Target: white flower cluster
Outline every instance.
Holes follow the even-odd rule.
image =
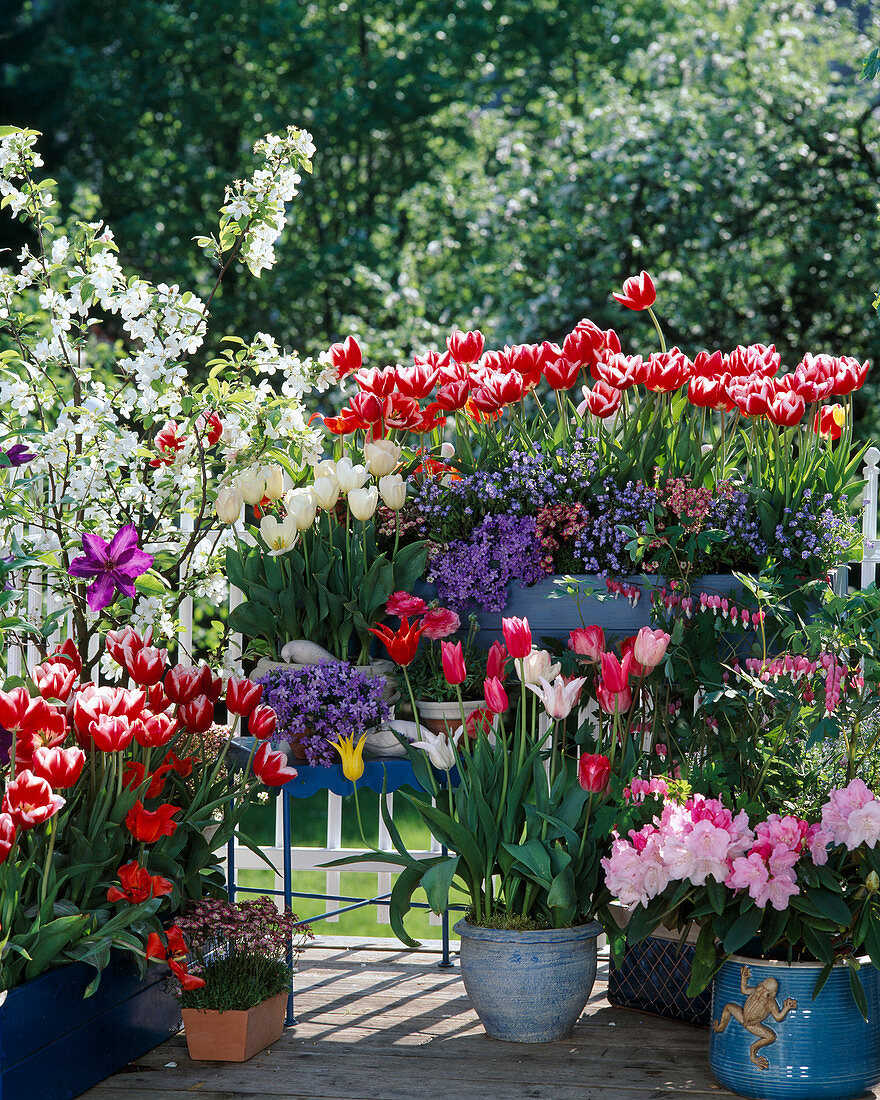
[[[297,169],[310,172],[315,147],[309,132],[289,126],[286,135],[268,135],[254,145],[254,152],[265,157],[266,167],[258,170],[249,180],[237,181],[226,190],[221,226],[229,243],[241,236],[241,256],[255,277],[275,264],[274,244],[285,226],[285,204],[295,197],[302,178]],[[221,232],[221,248],[226,243]]]
[[[0,128],[0,204],[29,214],[42,240],[41,259],[23,249],[17,270],[0,271],[0,329],[21,352],[0,356],[0,421],[5,433],[19,433],[36,457],[21,470],[0,470],[0,546],[9,545],[14,531],[23,550],[57,555],[46,580],[63,602],[82,597],[82,585],[68,576],[64,563],[79,553],[82,533],[93,532],[108,542],[124,524],[137,526],[141,546],[156,557],[154,568],[166,576],[166,595],[154,586],[124,614],[138,631],[153,626],[157,637],[174,638],[181,577],[186,577],[186,592],[220,603],[227,593],[219,562],[230,532],[219,529],[212,507],[218,486],[271,448],[298,466],[314,458],[321,445],[321,433],[310,427],[302,399],[310,390],[325,390],[336,376],[328,355],[308,359],[283,350],[264,332],[227,359],[229,369],[207,386],[191,387],[188,359],[202,347],[209,317],[203,300],[175,285],[155,284],[122,271],[111,230],[99,222],[81,226],[75,240],[52,231],[28,197],[43,193],[30,173],[41,164],[32,132]],[[310,171],[314,146],[307,132],[290,127],[286,135],[269,137],[255,146],[265,163],[251,179],[228,191],[220,231],[233,225],[232,241],[240,237],[243,257],[257,274],[274,260],[273,245],[284,224],[284,204],[296,194],[300,170]],[[125,338],[114,345],[102,334],[108,317],[117,317]],[[207,439],[211,417],[220,438]],[[14,183],[24,180],[22,206]]]

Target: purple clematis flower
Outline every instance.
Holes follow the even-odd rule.
[[[30,462],[36,457],[35,453],[29,452],[25,444],[16,444],[4,451],[0,451],[0,466],[6,466],[14,468],[20,467]]]
[[[126,596],[132,597],[136,595],[134,579],[148,570],[153,565],[154,557],[137,547],[138,532],[134,525],[128,525],[120,529],[109,544],[97,535],[86,533],[82,535],[83,554],[72,561],[68,571],[71,576],[79,578],[95,577],[87,592],[87,604],[92,611],[100,611],[112,601],[117,590]]]

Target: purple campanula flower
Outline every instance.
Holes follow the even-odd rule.
[[[126,596],[133,597],[137,594],[133,581],[150,568],[154,560],[153,556],[137,547],[138,533],[134,525],[130,524],[120,529],[109,544],[99,536],[87,532],[82,535],[83,554],[72,561],[68,571],[71,576],[78,578],[95,578],[87,591],[87,603],[91,610],[100,611],[110,603],[117,590]]]

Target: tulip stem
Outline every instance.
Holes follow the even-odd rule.
[[[55,823],[54,818],[50,818],[47,824],[47,833],[49,840],[43,871],[40,896],[40,904],[41,910],[46,901],[48,878],[52,860],[57,832],[54,827]]]
[[[661,353],[665,353],[667,350],[665,339],[657,318],[652,308],[648,307],[647,311],[652,321],[658,335],[660,343],[660,347]]]

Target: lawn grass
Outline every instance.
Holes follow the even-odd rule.
[[[295,846],[323,847],[326,842],[326,792],[319,792],[310,798],[292,801],[292,839]],[[370,906],[344,913],[335,921],[319,920],[313,929],[317,935],[383,938],[394,936],[389,924],[378,924],[376,906]],[[427,850],[430,846],[430,834],[417,812],[400,793],[394,799],[394,821],[406,846],[412,850]],[[274,842],[275,805],[273,801],[249,809],[242,824],[242,831],[260,846],[271,846]],[[377,889],[377,875],[342,871],[339,894],[356,897],[375,896]],[[367,841],[378,843],[378,795],[368,790],[358,791],[361,816]],[[406,916],[406,928],[416,940],[440,940],[441,924],[430,924],[428,910],[413,910]],[[343,802],[342,841],[344,847],[363,850],[353,799],[347,797]],[[325,894],[326,879],[323,871],[294,871],[293,889],[299,893]],[[324,912],[340,908],[349,903],[294,897],[293,908],[302,919],[310,919]],[[261,890],[272,890],[274,877],[269,870],[243,870],[237,874],[238,885]],[[424,894],[419,890],[413,900],[425,902]],[[460,914],[451,913],[451,924]],[[239,900],[253,895],[241,894]]]

